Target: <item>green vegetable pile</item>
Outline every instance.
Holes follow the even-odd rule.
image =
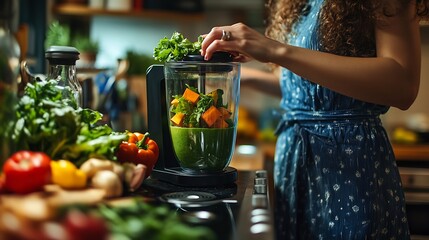
[[[201,226],[192,226],[186,223],[171,209],[165,205],[150,205],[141,201],[136,200],[133,205],[120,207],[114,207],[106,205],[101,205],[99,208],[99,212],[103,218],[107,221],[113,239],[137,239],[168,240],[212,240],[216,239],[214,232],[209,228]]]
[[[155,47],[153,56],[155,60],[160,62],[177,61],[183,60],[186,55],[200,54],[201,46],[203,39],[201,35],[196,42],[192,42],[186,38],[181,34],[175,31],[169,40],[166,36],[160,40],[157,46]]]
[[[20,99],[16,107],[16,122],[13,123],[13,131],[11,136],[16,146],[17,150],[28,150],[44,152],[53,159],[67,159],[79,166],[84,161],[91,157],[98,157],[110,159],[115,159],[115,151],[121,142],[127,138],[127,134],[113,132],[109,126],[98,124],[102,118],[102,114],[93,110],[80,108],[74,99],[63,98],[63,91],[69,91],[68,96],[73,96],[69,87],[59,87],[56,80],[48,80],[46,81],[36,81],[32,83],[28,83],[25,89],[24,94]]]
[[[59,212],[59,218],[64,218],[69,213],[76,210],[82,213],[86,216],[91,216],[103,220],[108,230],[108,239],[123,240],[138,240],[142,239],[159,240],[213,240],[217,239],[213,230],[208,227],[195,225],[187,221],[171,206],[163,204],[150,204],[145,202],[140,198],[134,198],[130,203],[118,205],[114,205],[107,203],[99,204],[95,206],[83,205],[72,205],[62,207]]]

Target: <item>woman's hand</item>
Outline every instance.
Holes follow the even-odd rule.
[[[223,51],[231,53],[234,57],[234,60],[240,62],[246,62],[254,59],[263,62],[270,62],[271,50],[276,49],[275,45],[282,44],[278,42],[268,38],[247,26],[241,23],[238,23],[230,26],[214,27],[209,33],[203,36],[204,40],[202,44],[202,49],[201,54],[206,58],[204,59],[209,60],[214,52],[219,51]],[[229,39],[221,39],[224,33],[229,33],[230,35]]]

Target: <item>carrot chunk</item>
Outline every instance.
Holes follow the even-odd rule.
[[[222,116],[222,114],[216,107],[212,106],[210,108],[203,113],[201,117],[204,121],[209,127],[212,127],[216,120]]]
[[[179,104],[179,100],[176,98],[172,100],[170,104],[173,106],[177,106]]]
[[[216,128],[227,128],[229,126],[227,122],[221,118],[218,118],[214,124],[213,127]]]
[[[184,119],[185,115],[184,113],[179,113],[181,112],[177,113],[171,118],[171,122],[176,126],[177,126],[181,127],[183,124]]]
[[[188,88],[187,87],[184,93],[183,92],[183,97],[187,100],[193,104],[196,104],[198,102],[200,95],[197,93]]]
[[[223,119],[229,119],[231,116],[231,112],[227,109],[223,107],[219,107],[218,110],[221,112]]]

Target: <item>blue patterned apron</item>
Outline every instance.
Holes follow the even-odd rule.
[[[280,83],[283,96],[280,105],[285,112],[279,125],[275,159],[274,176],[276,200],[275,210],[277,239],[409,239],[409,232],[405,209],[405,202],[400,179],[393,152],[385,130],[378,116],[388,111],[388,107],[364,102],[342,95],[302,78],[283,68]],[[319,44],[317,33],[318,16],[323,0],[309,0],[311,7],[309,14],[301,19],[288,39],[291,45],[318,50]]]

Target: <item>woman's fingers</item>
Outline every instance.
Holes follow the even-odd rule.
[[[225,51],[230,53],[234,56],[234,60],[237,61],[244,62],[253,59],[252,53],[246,51],[246,49],[243,49],[243,42],[248,42],[256,37],[257,32],[253,31],[242,23],[238,23],[230,26],[225,26],[213,27],[208,34],[202,35],[204,39],[202,43],[202,47],[201,54],[205,60],[209,60],[212,56],[214,52],[221,51]],[[259,44],[256,42],[255,47]]]
[[[201,54],[204,56],[205,56],[207,47],[211,45],[215,40],[220,40],[222,37],[222,29],[228,28],[226,26],[222,26],[220,27],[215,27],[207,34],[203,35],[204,39],[202,43],[202,50]]]

